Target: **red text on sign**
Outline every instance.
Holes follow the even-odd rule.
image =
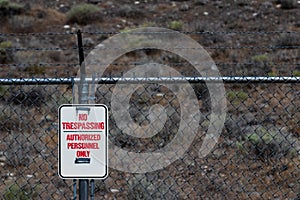
[[[77,158],[82,157],[90,157],[90,151],[77,151],[76,153],[76,157],[79,157]]]
[[[62,125],[63,129],[68,130],[76,130],[74,129],[81,130],[88,130],[92,129],[99,130],[103,130],[105,128],[104,123],[105,122],[62,122]]]
[[[67,148],[70,149],[99,149],[99,144],[97,143],[78,143],[70,142],[72,143],[67,143]]]
[[[79,114],[79,121],[87,121],[87,116],[89,115],[85,114]]]

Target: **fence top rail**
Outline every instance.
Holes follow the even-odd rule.
[[[156,83],[184,83],[188,82],[191,83],[221,83],[219,82],[228,83],[300,83],[300,77],[288,76],[276,76],[272,77],[262,76],[219,76],[210,76],[208,77],[111,77],[89,78],[84,78],[86,83],[111,84],[119,83],[120,84],[125,84]],[[0,78],[0,85],[43,85],[47,84],[56,85],[66,85],[80,83],[80,78],[70,77],[65,78]]]

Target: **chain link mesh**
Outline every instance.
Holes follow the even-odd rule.
[[[72,196],[71,186],[68,181],[58,179],[57,172],[57,108],[62,103],[71,103],[72,97],[71,91],[65,86],[41,85],[12,85],[8,86],[1,86],[1,126],[1,182],[1,199],[57,199],[63,197],[69,200]]]
[[[108,178],[103,181],[96,180],[94,188],[96,198],[146,199],[225,198],[237,198],[294,199],[299,198],[300,185],[299,178],[300,174],[299,161],[299,136],[300,132],[299,125],[300,114],[299,109],[299,84],[281,83],[237,83],[226,84],[228,113],[224,129],[218,143],[211,153],[205,159],[200,159],[198,155],[202,140],[209,123],[210,101],[204,83],[192,84],[197,94],[203,116],[200,122],[199,133],[183,157],[164,169],[144,174],[133,174],[110,169]],[[71,199],[73,195],[73,182],[69,180],[62,180],[57,175],[57,107],[64,103],[72,103],[72,91],[68,86],[46,85],[7,85],[1,87],[1,139],[0,154],[1,176],[1,198],[6,199]],[[149,107],[154,104],[159,104],[165,107],[169,112],[168,120],[161,131],[153,137],[144,139],[134,137],[124,134],[116,125],[110,114],[110,129],[109,138],[115,146],[135,152],[155,151],[169,143],[177,132],[180,116],[179,105],[175,95],[165,87],[155,84],[146,84],[135,92],[131,97],[129,111],[133,120],[140,125],[145,125],[149,123]],[[96,93],[97,103],[103,103],[110,107],[110,100],[115,85],[101,84]]]
[[[104,180],[96,180],[90,184],[92,191],[91,198],[98,199],[300,199],[300,119],[299,100],[300,81],[295,80],[291,83],[285,80],[246,80],[234,76],[245,75],[254,76],[299,75],[299,45],[286,45],[287,35],[298,36],[299,32],[274,31],[276,32],[211,32],[187,33],[195,36],[202,43],[207,42],[206,47],[214,58],[223,76],[234,74],[233,79],[225,83],[227,106],[227,116],[224,128],[217,144],[208,156],[200,159],[199,152],[209,125],[211,110],[211,102],[206,85],[202,82],[191,84],[195,92],[202,115],[200,120],[198,133],[183,156],[165,168],[143,174],[129,173],[110,168],[108,178]],[[77,180],[62,180],[57,175],[58,159],[58,141],[57,108],[62,104],[73,103],[72,82],[77,70],[77,46],[67,48],[45,43],[41,45],[27,44],[30,39],[41,42],[45,36],[58,41],[69,41],[75,33],[66,34],[52,33],[30,34],[0,34],[3,41],[10,40],[14,42],[14,37],[20,37],[21,44],[20,48],[13,45],[0,49],[1,57],[1,78],[18,77],[62,77],[61,80],[50,80],[30,79],[30,82],[0,81],[0,199],[77,199]],[[155,104],[163,106],[167,112],[167,120],[160,132],[149,138],[137,138],[124,133],[116,124],[114,117],[109,112],[109,139],[113,145],[131,152],[152,152],[165,146],[176,136],[180,122],[180,104],[177,97],[170,89],[157,83],[146,83],[134,92],[130,98],[129,105],[130,116],[135,123],[144,126],[151,122],[149,110]],[[181,71],[186,76],[200,76],[192,71],[190,65],[174,54],[156,51],[142,50],[131,53],[111,64],[104,75],[108,77],[118,76],[134,65],[132,57],[151,57],[144,60],[138,60],[135,64],[146,63],[160,56],[158,60]],[[98,85],[95,95],[96,103],[104,103],[110,108],[115,85],[104,82]],[[223,38],[224,46],[213,46],[217,36]],[[89,37],[116,33],[110,32],[91,33],[85,32]],[[261,44],[254,43],[255,36],[263,37],[265,42]],[[246,42],[238,46],[238,43],[227,44],[228,38],[234,41]],[[270,46],[269,41],[271,37],[278,42]],[[68,62],[62,64],[62,58],[68,57]],[[272,59],[266,53],[274,52]],[[86,53],[93,47],[85,47]],[[138,160],[131,164],[138,165]],[[174,81],[180,87],[181,83]],[[70,43],[76,41],[72,38]]]

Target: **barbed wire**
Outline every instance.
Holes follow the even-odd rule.
[[[51,67],[60,67],[58,66],[67,67],[77,67],[80,65],[77,63],[9,63],[5,64],[0,64],[0,67],[28,67],[32,66]],[[253,65],[253,62],[240,62],[242,63],[236,62],[226,63],[220,62],[216,62],[214,63],[218,66],[226,66],[237,65],[242,66]],[[132,62],[130,63],[97,63],[100,65],[123,66],[135,66],[143,64],[144,63],[136,62]],[[184,66],[190,64],[186,62],[168,62],[169,65],[176,66]],[[300,63],[284,62],[284,66],[285,65],[293,66],[297,66],[300,65]],[[268,62],[271,62],[273,66],[281,66],[283,63],[275,63],[271,61]]]
[[[254,35],[285,34],[300,34],[300,32],[296,31],[177,31],[184,34],[201,34],[199,35],[206,34],[211,35],[215,34],[228,35],[234,34],[245,35]],[[64,32],[38,32],[18,33],[0,33],[0,36],[7,36],[11,37],[18,36],[44,36],[69,35],[75,35],[78,33],[76,32],[71,31],[68,31]],[[105,35],[126,34],[170,34],[170,32],[136,32],[132,33],[129,31],[123,31],[125,32],[119,31],[92,31],[94,32],[88,31],[82,31],[83,34],[98,35]]]
[[[206,46],[203,48],[208,49],[232,49],[230,50],[237,49],[268,49],[272,50],[273,49],[300,49],[300,46],[230,46],[226,46],[210,47],[206,47]],[[76,50],[80,49],[76,46],[77,47],[67,48],[62,48],[58,47],[50,48],[31,48],[33,47],[26,48],[12,47],[6,48],[2,48],[2,50],[11,51],[61,51],[72,50]],[[201,48],[187,48],[181,47],[179,48],[173,48],[175,51],[175,49],[188,50],[196,50]],[[87,50],[93,50],[98,48],[91,48],[85,47],[82,49]],[[152,48],[141,48],[144,50],[150,50],[154,48]],[[110,49],[114,49],[119,50],[124,48],[107,48]]]
[[[26,33],[0,33],[0,36],[10,37],[14,37],[19,36],[21,37],[26,36],[24,37],[31,36],[50,36],[65,35],[67,36],[72,35],[76,35],[76,32],[30,32]]]
[[[50,67],[57,67],[61,66],[66,67],[74,67],[79,66],[78,63],[10,63],[6,64],[0,64],[0,67],[28,67],[33,66]]]

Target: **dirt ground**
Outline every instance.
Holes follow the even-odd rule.
[[[200,0],[181,0],[167,1],[148,0],[134,1],[124,0],[98,1],[93,3],[100,9],[97,18],[82,24],[68,22],[68,12],[72,7],[88,1],[76,0],[37,1],[27,0],[10,0],[25,6],[21,13],[0,17],[0,45],[7,41],[11,43],[7,49],[0,46],[0,77],[74,77],[78,71],[78,54],[76,32],[80,28],[83,32],[84,51],[86,55],[98,44],[112,35],[133,28],[149,26],[169,28],[183,32],[201,44],[208,52],[216,64],[221,74],[225,76],[265,76],[288,75],[299,76],[300,66],[300,6],[299,2],[291,0],[222,1]],[[227,97],[228,118],[221,136],[214,150],[205,159],[200,159],[198,154],[207,126],[207,119],[200,123],[199,134],[185,154],[181,158],[162,170],[141,174],[126,173],[110,168],[108,178],[104,181],[95,181],[95,199],[291,199],[300,199],[300,161],[298,151],[296,155],[262,156],[259,148],[248,141],[248,128],[259,125],[267,128],[269,132],[275,128],[291,141],[298,142],[300,136],[299,83],[272,84],[234,83],[225,85]],[[72,180],[61,180],[57,175],[57,107],[63,103],[71,103],[72,91],[70,86],[0,86],[0,104],[2,111],[0,129],[0,173],[1,177],[0,192],[1,200],[8,194],[24,194],[33,199],[72,199],[73,191]],[[168,52],[144,50],[129,53],[116,60],[106,71],[107,75],[118,76],[128,70],[130,65],[135,62],[156,61],[173,67],[185,75],[191,72],[190,65],[181,58]],[[166,106],[178,107],[178,103],[170,91],[162,89],[158,91],[147,90],[144,94],[136,94],[130,99],[132,116],[139,124],[147,123],[147,108],[156,103]],[[145,147],[156,148],[170,141],[174,135],[165,136],[161,134],[151,140],[140,140],[124,136],[111,119],[111,138],[115,145],[135,152],[146,151]],[[200,110],[207,116],[210,111],[205,106],[210,104],[206,102],[207,91],[202,85],[193,87],[198,89]],[[105,90],[99,90],[98,103],[108,103],[113,87],[108,85]],[[178,126],[178,118],[176,114],[169,122],[167,129],[172,130]],[[239,144],[248,145],[249,153],[241,152]],[[153,98],[160,92],[167,92],[160,98]],[[8,192],[9,186],[16,184],[17,188]],[[248,121],[241,125],[243,120]]]

